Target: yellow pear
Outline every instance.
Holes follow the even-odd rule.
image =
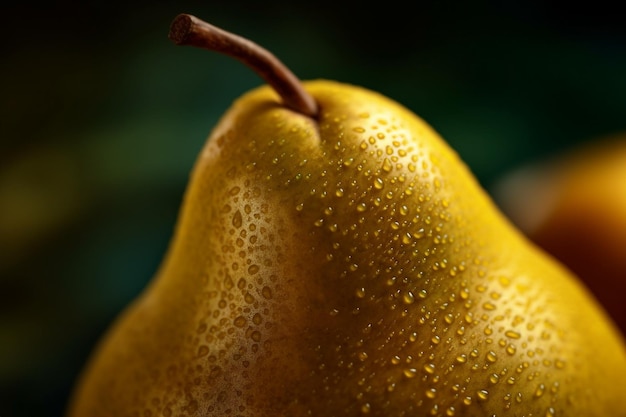
[[[503,178],[495,191],[498,202],[519,228],[535,242],[566,265],[580,277],[612,316],[624,334],[626,334],[626,304],[623,299],[626,292],[626,136],[616,135],[590,142],[535,164],[516,169]]]
[[[174,20],[170,36],[178,43],[220,49],[249,63],[271,84],[249,92],[235,102],[214,129],[193,170],[171,247],[153,282],[110,329],[85,370],[69,407],[70,417],[269,416],[626,416],[626,348],[616,329],[593,298],[568,271],[530,244],[499,212],[458,156],[429,125],[398,103],[360,87],[324,80],[299,83],[263,49],[186,14]]]

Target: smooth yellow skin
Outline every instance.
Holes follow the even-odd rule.
[[[499,201],[505,211],[527,236],[566,265],[577,274],[596,296],[626,336],[626,304],[623,299],[626,294],[626,136],[622,135],[594,141],[536,165],[515,171],[503,179],[501,186],[509,192],[499,195]]]
[[[283,108],[269,86],[254,90],[237,101],[214,130],[193,171],[173,243],[157,277],[112,329],[96,353],[80,383],[68,415],[72,417],[181,416],[493,416],[626,416],[626,349],[615,328],[573,276],[526,241],[497,210],[459,158],[427,124],[401,106],[373,92],[325,80],[304,83],[322,108],[318,122]]]

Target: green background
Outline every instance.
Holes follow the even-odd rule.
[[[302,79],[326,78],[358,84],[376,90],[406,105],[432,124],[460,154],[488,190],[510,169],[607,135],[626,132],[626,32],[623,15],[606,3],[596,1],[580,6],[540,2],[411,2],[344,3],[337,1],[294,2],[229,0],[225,2],[91,2],[89,6],[33,5],[3,7],[0,120],[0,417],[61,416],[73,383],[91,348],[111,320],[146,284],[158,266],[170,238],[189,172],[213,124],[236,97],[262,82],[253,72],[228,57],[196,49],[175,46],[166,38],[170,22],[179,12],[188,12],[256,41],[274,52]]]

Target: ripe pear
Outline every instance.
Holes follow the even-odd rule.
[[[623,298],[626,293],[626,136],[615,135],[580,145],[564,153],[512,171],[501,180],[495,192],[498,203],[515,224],[537,244],[565,264],[579,276],[603,305],[621,329],[622,333],[626,335],[626,305]]]
[[[454,151],[426,122],[393,100],[358,86],[324,80],[298,82],[272,56],[240,38],[228,36],[191,15],[181,15],[173,22],[171,36],[178,43],[223,50],[252,65],[270,84],[250,91],[236,101],[213,130],[193,169],[171,246],[154,280],[121,316],[98,347],[79,382],[69,410],[70,417],[181,416],[454,416],[626,416],[626,347],[611,321],[573,274],[528,242],[501,214]]]

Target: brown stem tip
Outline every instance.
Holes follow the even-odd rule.
[[[314,118],[318,116],[318,108],[317,104],[311,95],[305,91],[299,79],[280,61],[270,52],[249,40],[216,27],[194,16],[187,14],[180,14],[173,21],[170,27],[169,38],[178,45],[188,45],[219,52],[235,58],[239,60],[251,68],[271,86],[280,96],[286,106],[295,111]]]

